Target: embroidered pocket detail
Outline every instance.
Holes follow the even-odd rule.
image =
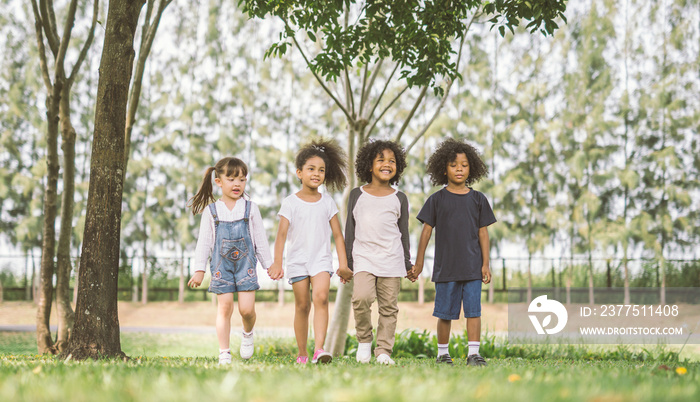
[[[221,277],[221,273],[222,272],[219,271],[215,272],[214,276],[216,279],[220,279]]]
[[[249,268],[251,269],[247,269],[249,270],[247,271],[249,276],[255,276],[255,269],[253,268]]]
[[[220,252],[221,256],[230,261],[236,262],[244,258],[247,254],[248,251],[244,238],[233,240],[223,240]]]

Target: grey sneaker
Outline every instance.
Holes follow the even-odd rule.
[[[449,365],[453,365],[453,361],[449,354],[444,354],[439,356],[438,355],[436,362],[439,363],[444,363]]]
[[[485,360],[481,355],[477,354],[473,354],[468,356],[467,361],[467,365],[470,366],[486,366],[487,364]]]

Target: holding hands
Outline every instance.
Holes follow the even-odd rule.
[[[275,261],[268,269],[267,271],[269,276],[272,280],[278,280],[283,278],[284,276],[284,272],[282,267],[282,263],[278,261]]]
[[[417,280],[421,273],[423,269],[423,264],[421,263],[417,263],[410,269],[412,270],[407,271],[407,276],[405,277],[413,282]]]
[[[348,265],[341,265],[337,271],[336,270],[336,274],[340,277],[341,284],[345,284],[351,281],[353,277],[353,271],[350,270],[347,266]]]

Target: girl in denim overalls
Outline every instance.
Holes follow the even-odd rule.
[[[268,269],[272,263],[272,259],[261,216],[257,205],[243,198],[247,177],[247,165],[239,159],[228,157],[220,160],[215,167],[209,167],[205,173],[199,192],[189,201],[194,215],[203,211],[195,254],[195,274],[187,284],[192,287],[201,286],[207,262],[211,256],[211,284],[208,291],[217,294],[218,305],[216,327],[220,351],[219,364],[227,364],[231,362],[231,355],[229,345],[234,292],[238,292],[238,301],[243,327],[240,355],[243,359],[249,359],[254,353],[253,330],[256,319],[254,304],[255,300],[255,290],[259,289],[256,271],[257,262]],[[213,198],[212,172],[216,173],[214,181],[222,190],[222,197],[217,201]]]

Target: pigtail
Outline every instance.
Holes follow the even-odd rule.
[[[209,167],[206,171],[199,189],[195,196],[188,201],[187,207],[191,207],[193,215],[195,215],[202,212],[206,206],[215,201],[213,194],[212,173],[217,169],[214,167]]]

